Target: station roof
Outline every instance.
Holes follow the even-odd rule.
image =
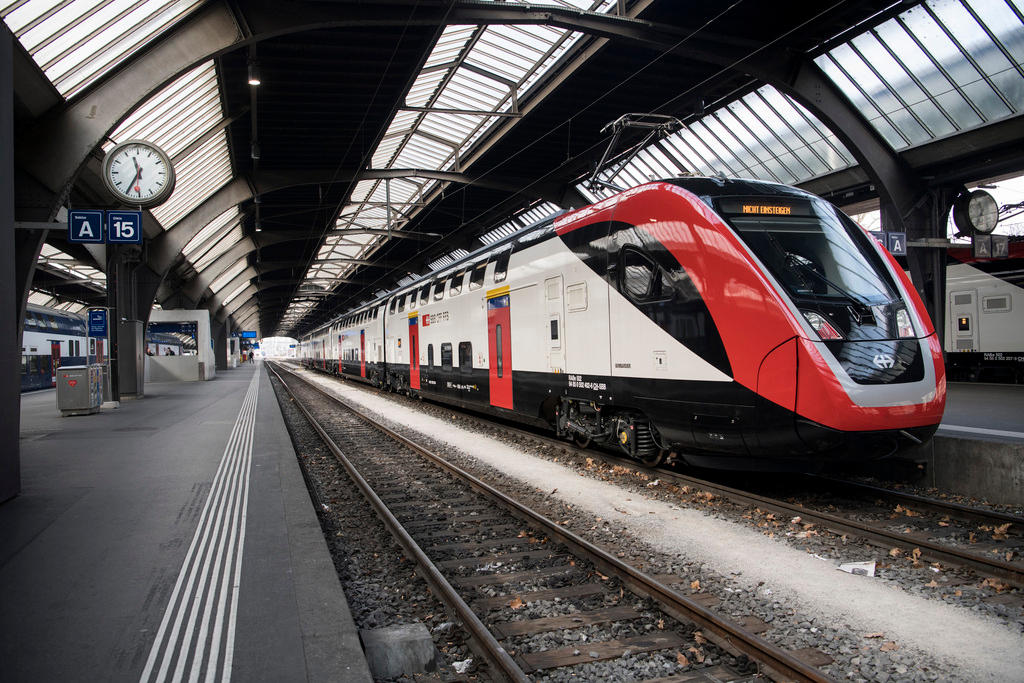
[[[178,182],[169,202],[152,210],[147,239],[169,266],[156,299],[164,305],[204,305],[264,334],[299,334],[418,274],[450,265],[455,259],[560,208],[575,206],[611,193],[610,187],[582,182],[607,146],[603,126],[630,111],[678,116],[685,128],[649,143],[632,158],[615,157],[599,178],[624,188],[654,178],[689,173],[750,177],[804,186],[842,205],[873,198],[876,193],[844,135],[763,76],[762,62],[811,61],[899,158],[928,178],[974,179],[1020,168],[1019,116],[1024,105],[1024,14],[1017,0],[804,3],[784,13],[767,3],[686,3],[675,0],[631,0],[302,2],[169,0],[22,0],[2,6],[0,13],[34,67],[16,72],[16,116],[22,129],[76,135],[77,117],[111,94],[135,93],[106,129],[90,138],[92,157],[78,169],[69,202],[77,207],[109,203],[96,182],[98,158],[116,142],[140,138],[162,145],[177,166]],[[55,233],[37,263],[36,295],[88,302],[103,294],[101,262]],[[639,142],[627,132],[621,151]]]

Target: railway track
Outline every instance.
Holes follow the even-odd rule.
[[[777,680],[820,681],[831,680],[815,667],[831,660],[816,649],[790,653],[774,646],[754,633],[766,626],[754,619],[735,624],[710,611],[713,595],[685,595],[671,587],[674,576],[649,576],[530,509],[282,367],[268,364],[300,409],[367,498],[436,594],[470,634],[476,650],[498,679],[522,681],[551,669],[599,663],[609,666],[642,653],[669,653],[676,673],[657,681],[749,681],[763,673]],[[561,615],[525,618],[529,605],[558,602]],[[550,646],[550,634],[572,634],[562,646]],[[735,658],[735,669],[719,663],[724,652]],[[718,663],[700,668],[705,661]]]
[[[577,452],[631,472],[643,472],[680,487],[687,487],[715,494],[742,506],[750,506],[787,519],[799,518],[803,524],[812,524],[841,536],[853,536],[889,551],[896,549],[919,560],[969,568],[987,577],[991,577],[1024,588],[1024,517],[912,494],[845,479],[805,475],[816,500],[792,501],[730,486],[677,471],[670,466],[648,469],[630,459],[594,449],[583,449],[546,435],[505,425],[503,429],[545,446],[556,446],[570,452]],[[446,406],[468,420],[487,422],[470,413]]]

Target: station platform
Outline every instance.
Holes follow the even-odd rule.
[[[945,413],[938,434],[942,436],[969,438],[1024,444],[1024,386],[1003,384],[961,383],[950,383],[947,387],[947,400]]]
[[[91,416],[59,418],[54,390],[23,394],[21,430],[22,495],[0,506],[0,677],[3,681],[188,680],[291,681],[371,681],[351,616],[314,512],[275,395],[261,363],[218,372],[214,381],[146,383],[146,397]]]

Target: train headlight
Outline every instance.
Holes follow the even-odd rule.
[[[844,338],[823,316],[816,312],[812,311],[801,311],[808,322],[823,341],[836,340],[840,340]]]
[[[915,336],[915,331],[910,318],[909,313],[905,308],[900,308],[896,313],[896,323],[898,335],[901,338],[909,338]]]

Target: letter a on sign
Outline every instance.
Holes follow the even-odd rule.
[[[96,210],[82,210],[78,211],[69,211],[68,216],[68,241],[74,243],[100,243],[104,242],[103,227],[103,212]]]

